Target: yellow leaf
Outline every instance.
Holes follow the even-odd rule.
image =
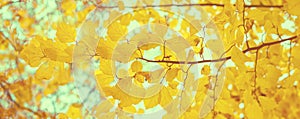
[[[47,57],[54,61],[57,61],[70,63],[72,59],[72,56],[71,56],[64,51],[63,49],[59,49],[55,47],[50,47],[52,48],[48,48],[44,49],[44,52],[46,56]]]
[[[38,39],[41,37],[37,37],[33,39],[30,42],[30,44],[24,47],[20,54],[21,58],[23,58],[29,65],[33,67],[37,67],[42,61],[43,58],[45,57],[40,47],[40,42],[39,44]]]
[[[68,119],[68,116],[66,114],[60,113],[57,115],[56,114],[56,118],[59,119]]]
[[[192,46],[197,46],[198,44],[202,44],[203,40],[203,38],[196,35],[193,35],[191,36],[187,39]]]
[[[102,87],[103,91],[105,92],[106,96],[113,96],[114,99],[119,99],[120,101],[119,105],[117,105],[121,108],[129,106],[133,104],[136,104],[140,102],[141,100],[140,98],[134,97],[126,93],[121,89],[120,88],[119,86],[115,86],[113,87]]]
[[[151,108],[159,104],[159,94],[157,94],[153,96],[148,98],[144,99],[144,104],[146,108],[147,109]]]
[[[170,103],[172,99],[171,94],[167,88],[165,87],[163,87],[160,92],[159,95],[159,101],[160,105],[165,106]]]
[[[108,112],[106,113],[98,116],[97,114],[97,118],[104,119],[112,119],[116,118],[116,113],[114,112]]]
[[[179,69],[175,68],[173,68],[169,70],[166,75],[166,79],[169,83],[170,82],[176,77],[177,77]]]
[[[261,108],[257,102],[255,101],[254,101],[251,103],[246,105],[245,110],[245,112],[248,118],[251,119],[263,119],[263,113]]]
[[[115,43],[111,42],[113,41],[108,40],[104,41],[106,40],[100,39],[98,43],[98,45],[96,49],[96,53],[101,57],[105,59],[111,59],[113,50],[114,48]]]
[[[58,39],[60,41],[64,43],[71,42],[75,41],[76,34],[76,30],[74,25],[66,23],[67,22],[62,22],[58,23],[56,31],[56,36]]]
[[[266,33],[271,34],[271,33],[275,33],[275,28],[274,30],[273,25],[271,21],[266,21],[264,25],[264,30],[265,28]]]
[[[76,7],[76,4],[74,0],[67,0],[63,1],[63,2],[61,6],[64,11],[66,15],[73,15],[71,14],[75,11]]]
[[[120,23],[123,25],[129,25],[132,19],[132,14],[124,14],[126,15],[122,15],[120,19]]]
[[[67,45],[60,42],[54,42],[51,40],[44,37],[38,36],[31,40],[31,41],[29,45],[23,49],[21,53],[21,57],[25,59],[24,60],[28,61],[29,64],[31,64],[35,66],[39,64],[43,58],[48,58],[54,61],[57,61],[70,63],[72,59],[72,56],[71,56],[64,50],[68,48]]]
[[[64,64],[61,64],[59,67],[58,73],[57,71],[54,75],[53,83],[57,84],[58,85],[64,85],[68,83],[73,81],[73,78],[71,76],[71,70],[67,68],[64,68]]]
[[[131,113],[136,113],[137,110],[136,109],[133,105],[130,106],[121,108],[125,111]]]
[[[142,109],[140,109],[136,112],[139,114],[143,114],[144,112],[144,110]]]
[[[108,27],[108,31],[107,32],[109,37],[112,41],[116,41],[120,40],[120,38],[124,36],[127,32],[127,30],[126,26],[125,26],[118,22],[115,22],[109,25],[111,26]]]
[[[300,14],[299,10],[300,10],[298,6],[300,5],[300,1],[296,0],[289,0],[287,3],[287,12],[293,15],[300,16]]]
[[[122,44],[118,44],[114,49],[114,50],[113,54],[112,59],[120,62],[125,63],[129,62],[128,58],[132,56],[132,54],[135,50],[136,49],[136,45],[131,43],[120,43]],[[127,50],[124,50],[125,49]]]
[[[93,5],[91,5],[86,7],[82,10],[77,12],[77,17],[76,17],[78,20],[77,19],[78,23],[80,23],[84,20],[85,20],[86,17],[89,12],[95,8],[95,6]]]
[[[129,77],[129,75],[128,70],[121,68],[123,69],[118,69],[117,73],[117,77],[122,79],[125,78]]]
[[[176,27],[178,23],[178,19],[173,19],[173,20],[169,22],[169,26],[172,28],[175,28]]]
[[[234,80],[234,84],[236,85],[237,89],[241,90],[245,90],[248,89],[249,85],[249,80],[251,80],[251,78],[253,75],[253,74],[242,72],[244,73],[240,72],[238,76],[233,78],[232,80]],[[261,81],[261,80],[257,78],[257,82]]]
[[[210,73],[210,66],[208,65],[204,65],[201,71],[201,74],[205,75],[209,75]]]
[[[277,105],[277,104],[273,98],[269,97],[259,96],[259,98],[258,98],[261,104],[263,109],[266,110],[270,110],[274,109]]]
[[[162,78],[164,74],[164,69],[163,68],[150,72],[149,76],[150,74],[150,80],[147,81],[151,83],[156,83],[160,82],[160,81]]]
[[[124,10],[125,8],[124,3],[122,1],[118,1],[118,4],[119,10]]]
[[[124,93],[125,92],[120,92],[122,93],[121,96],[123,97],[120,97],[120,102],[118,106],[122,108],[125,107],[130,106],[130,105],[139,103],[141,99],[134,97]]]
[[[237,66],[241,71],[245,71],[246,69],[245,63],[246,61],[250,61],[250,58],[246,56],[243,52],[236,47],[233,47],[231,53],[232,60]]]
[[[143,67],[142,63],[138,61],[134,61],[131,65],[131,68],[133,72],[137,72],[141,71]]]
[[[145,79],[145,77],[141,74],[137,74],[136,73],[135,78],[139,83],[144,83]]]
[[[211,39],[213,40],[208,40],[206,43],[206,47],[210,49],[213,53],[217,54],[221,54],[225,51],[221,49],[224,49],[224,45],[223,42],[219,41],[221,40],[217,40]]]
[[[158,44],[148,43],[150,44],[143,45],[139,47],[140,49],[144,50],[148,50],[153,48],[158,47]]]
[[[180,101],[180,106],[181,110],[186,110],[193,102],[193,95],[191,91],[187,90],[183,90],[182,94],[179,96],[183,96],[182,97]]]
[[[32,100],[33,96],[32,94],[31,79],[26,79],[28,80],[24,80],[16,82],[9,86],[10,90],[14,95],[17,101],[17,103],[23,105],[24,103],[28,103]]]
[[[99,73],[95,74],[96,75],[96,79],[97,83],[101,85],[102,86],[109,86],[112,81],[113,83],[114,79],[113,75],[104,74],[101,70]]]
[[[254,10],[250,10],[248,13],[248,17],[254,19],[259,25],[263,25],[265,22],[264,16],[269,12],[259,9],[252,9]],[[258,13],[260,14],[257,14]]]
[[[141,9],[143,10],[140,10],[134,13],[133,18],[134,19],[138,21],[139,23],[144,24],[148,22],[150,18],[150,17],[147,12],[149,11],[145,9]]]
[[[53,82],[50,82],[44,90],[43,92],[45,96],[46,96],[55,92],[56,90],[57,92],[58,87],[60,86],[54,83],[56,82],[51,81]]]
[[[191,119],[195,119],[199,118],[199,112],[195,111],[197,110],[192,110],[190,111],[186,111],[182,116],[183,118],[181,119],[186,119],[190,118]]]
[[[112,101],[111,103],[109,100],[103,100],[105,101],[101,101],[101,103],[94,109],[92,109],[96,112],[96,116],[98,117],[103,114],[108,113],[113,107]]]
[[[244,1],[242,0],[237,0],[236,3],[237,5],[236,6],[238,11],[241,12],[243,11],[244,5]]]
[[[234,112],[234,109],[232,105],[229,101],[230,100],[219,99],[217,102],[216,107],[215,105],[215,110],[223,113],[227,113],[230,114]]]
[[[54,71],[54,67],[53,63],[49,62],[46,62],[40,66],[36,72],[35,77],[38,81],[39,80],[46,79],[47,80],[51,78]]]
[[[179,83],[180,82],[178,82],[174,80],[170,82],[168,82],[168,84],[169,86],[174,89],[177,89],[177,87]]]
[[[263,68],[259,68],[261,69],[265,69],[261,71],[264,76],[264,78],[257,80],[257,84],[262,88],[276,88],[277,86],[277,82],[279,77],[282,75],[280,70],[275,66],[274,65],[266,64],[263,62],[262,63],[264,64]]]
[[[244,34],[241,29],[238,29],[236,33],[236,42],[238,45],[242,45],[242,44],[244,41]]]
[[[118,113],[118,117],[116,118],[121,119],[132,119],[132,117],[131,116],[124,113]]]
[[[110,60],[101,59],[100,64],[100,69],[103,73],[108,75],[112,75],[113,74],[112,70],[113,72],[112,67],[112,61]]]
[[[295,66],[296,67],[300,67],[300,53],[297,51],[300,51],[300,46],[297,46],[293,48],[292,53],[292,62]]]
[[[70,56],[73,56],[73,53],[75,45],[71,45],[67,47],[64,51],[65,52]]]

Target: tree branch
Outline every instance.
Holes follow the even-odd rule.
[[[208,60],[192,61],[188,62],[184,61],[173,61],[163,60],[165,61],[159,60],[151,60],[143,58],[136,58],[142,60],[149,62],[158,63],[164,63],[181,64],[198,64],[202,63],[215,62],[225,61],[231,59],[231,56],[226,57],[217,59]],[[297,38],[298,38],[298,36],[294,36],[286,39],[284,39],[277,41],[266,43],[263,44],[255,47],[251,47],[246,49],[247,50],[243,50],[243,53],[246,53],[250,51],[257,50],[258,50],[264,47],[273,45],[282,43],[283,42],[293,40]]]
[[[222,7],[226,6],[224,4],[212,3],[200,3],[196,4],[170,4],[156,5],[152,5],[136,6],[125,6],[125,8],[146,8],[163,7],[182,7],[199,6],[211,6]],[[283,5],[246,5],[243,7],[248,8],[283,8]],[[107,8],[105,9],[114,8],[118,8],[118,6],[108,6],[96,5],[96,7],[101,8]],[[234,6],[236,6],[235,3]]]

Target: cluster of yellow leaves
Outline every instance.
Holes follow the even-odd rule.
[[[251,48],[257,46],[264,42],[270,42],[276,40],[270,36],[278,31],[273,26],[284,22],[284,20],[281,13],[277,11],[273,12],[259,9],[247,9],[243,11],[244,6],[243,1],[239,1],[235,8],[234,5],[227,1],[223,12],[217,16],[216,22],[218,27],[222,26],[221,33],[225,34],[224,37],[225,48],[229,49],[232,44],[237,44],[230,49],[230,53],[227,53],[226,56],[231,56],[231,60],[237,68],[228,68],[229,74],[225,76],[228,80],[224,86],[230,86],[230,89],[224,89],[226,93],[221,95],[222,97],[218,102],[214,111],[220,114],[210,113],[208,117],[216,116],[220,118],[242,118],[246,117],[251,118],[263,118],[265,113],[272,112],[278,103],[272,96],[276,92],[269,92],[272,90],[277,88],[278,82],[278,78],[282,75],[281,71],[274,64],[282,61],[282,51],[278,50],[284,48],[277,44],[266,49],[266,48],[259,49],[258,56],[244,52],[248,44]],[[112,41],[119,40],[127,33],[127,28],[124,26],[128,25],[130,20],[136,20],[141,24],[147,23],[151,17],[155,18],[154,23],[158,22],[164,24],[168,24],[170,28],[175,28],[178,24],[178,19],[174,19],[168,20],[164,19],[158,15],[155,10],[150,9],[149,11],[145,10],[138,11],[133,14],[127,14],[119,18],[120,22],[113,23],[108,30],[109,40],[101,40],[102,44],[107,44]],[[191,106],[182,117],[186,118],[192,115],[198,117],[198,111],[202,102],[206,92],[209,87],[209,83],[211,70],[209,66],[205,65],[201,70],[201,74],[206,75],[205,78],[202,78],[199,85],[199,93],[196,94],[197,106]],[[201,54],[203,53],[202,38],[194,36],[193,27],[189,27],[189,23],[183,20],[181,23],[181,28],[179,31],[188,42],[192,45],[195,52]],[[168,97],[160,98],[162,95],[143,100],[146,108],[153,107],[155,103],[157,104],[166,105],[166,101],[172,100],[166,91],[162,89],[160,93],[162,93]],[[173,80],[181,74],[179,68],[171,68],[166,75],[166,79],[169,85],[173,88],[177,87],[178,83]],[[112,45],[99,45],[98,52],[102,58],[109,59],[113,53],[109,51],[113,49]],[[148,45],[140,47],[140,51],[136,50],[133,54],[134,59],[139,58],[144,51],[158,46],[156,45]],[[130,71],[137,72],[142,70],[143,66],[139,61],[134,61],[131,65]],[[148,77],[137,73],[135,76],[139,83],[143,83]],[[254,40],[262,39],[256,33],[267,32],[266,39],[258,42]],[[221,47],[213,42],[207,42],[208,47]],[[279,32],[290,34],[287,30],[278,27]],[[245,21],[241,20],[243,16],[243,12],[247,12]],[[163,59],[164,55],[162,55],[154,59],[159,60]],[[120,3],[119,9],[124,9],[124,5]],[[224,24],[228,23],[231,25],[224,29]],[[188,27],[192,30],[189,32],[185,31]],[[167,50],[167,54],[175,55],[171,52]],[[153,100],[150,106],[147,100]],[[297,61],[295,56],[292,61]],[[257,76],[254,76],[254,68],[256,68],[255,75]],[[126,110],[133,110],[131,106],[130,109],[126,108]],[[252,66],[246,63],[250,63],[254,63]],[[113,81],[113,77],[110,77],[110,81]],[[258,64],[254,64],[256,59]],[[244,106],[239,108],[239,104]],[[237,9],[238,13],[233,11]],[[254,14],[258,12],[262,14]],[[244,23],[244,27],[240,25]],[[256,26],[256,30],[252,28]],[[114,33],[114,31],[118,31],[118,33]],[[163,47],[160,51],[164,51]],[[297,52],[297,50],[293,50],[293,52]],[[168,68],[166,65],[164,68]],[[246,92],[245,90],[250,90]]]
[[[142,71],[142,66],[141,62],[137,61],[134,61],[131,65],[131,69],[129,70],[133,72],[133,73],[129,79],[128,77],[129,73],[125,74],[127,75],[122,76],[122,73],[118,73],[118,77],[121,81],[126,83],[127,87],[123,87],[119,85],[112,86],[110,85],[114,80],[112,72],[112,68],[110,65],[111,62],[107,60],[103,59],[102,58],[100,65],[100,71],[96,71],[96,78],[98,83],[101,87],[105,96],[113,96],[113,99],[111,103],[115,103],[115,100],[119,100],[121,102],[117,105],[126,112],[137,113],[142,113],[145,111],[141,109],[137,109],[133,108],[133,105],[135,105],[139,103],[143,100],[145,108],[148,109],[152,108],[160,104],[164,106],[168,104],[172,101],[172,95],[173,97],[176,93],[178,83],[176,84],[169,84],[173,86],[171,87],[170,87],[159,89],[160,91],[152,96],[145,98],[138,98],[125,92],[124,89],[119,89],[122,88],[126,88],[130,90],[131,87],[133,92],[137,93],[140,92],[136,88],[132,88],[132,85],[128,85],[128,83],[132,83],[131,78],[133,78],[136,84],[142,87],[142,83],[146,81],[151,82],[151,78],[153,78],[149,76],[158,77],[162,77],[159,75],[163,75],[161,70],[159,70],[150,74],[146,72]],[[172,82],[172,80],[178,75],[169,75],[177,72],[178,72],[178,69],[169,72],[166,77],[168,81]],[[148,93],[157,90],[155,87],[150,89],[153,91],[146,92]],[[155,79],[153,80],[157,80],[159,79]]]

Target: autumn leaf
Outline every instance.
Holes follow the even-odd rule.
[[[201,71],[201,74],[205,75],[209,75],[210,73],[210,66],[208,65],[204,65]]]
[[[61,22],[57,24],[57,29],[56,27],[57,33],[56,31],[56,36],[58,40],[64,43],[72,42],[75,41],[76,33],[76,31],[75,26],[69,23],[63,22]]]
[[[142,70],[143,66],[141,62],[137,61],[135,61],[131,64],[131,68],[133,72],[137,72]]]
[[[298,13],[299,9],[298,7],[295,7],[299,5],[300,5],[300,2],[296,0],[289,0],[291,1],[287,2],[286,6],[288,13],[295,15],[300,16],[299,11]]]
[[[251,119],[261,119],[263,118],[263,114],[262,109],[256,101],[251,102],[253,103],[247,105],[245,108],[245,113],[246,113],[248,118]]]
[[[167,72],[166,76],[166,80],[170,82],[176,77],[177,77],[179,69],[175,68],[173,68],[168,71]]]
[[[245,55],[241,50],[236,47],[233,47],[231,52],[232,58],[232,60],[237,66],[241,71],[245,71],[246,69],[245,62],[247,61],[251,61],[250,58]]]
[[[76,4],[74,0],[65,0],[67,1],[63,1],[62,5],[62,9],[63,9],[66,15],[71,15],[74,14],[72,13],[76,11],[74,11],[76,8]]]
[[[124,36],[127,32],[127,28],[123,25],[121,23],[115,22],[111,24],[110,24],[109,28],[107,32],[107,33],[109,37],[112,41],[116,41],[120,40],[120,38]]]
[[[10,88],[11,92],[12,92],[17,100],[18,103],[22,105],[25,103],[26,103],[32,100],[33,96],[32,98],[33,94],[32,91],[30,87],[31,87],[31,81],[33,80],[29,79],[28,80],[20,81],[17,82],[13,84]]]
[[[29,63],[29,65],[30,65],[34,67],[38,66],[42,61],[45,56],[40,48],[40,45],[38,41],[39,40],[33,39],[29,45],[25,46],[23,50],[22,50],[20,54],[23,59]]]
[[[51,62],[46,62],[40,66],[36,72],[35,77],[38,81],[39,80],[46,79],[46,80],[50,79],[53,75],[54,69],[55,67],[53,63]]]
[[[157,105],[159,104],[159,94],[157,94],[153,96],[148,98],[144,99],[144,104],[146,108],[147,109],[152,108]]]
[[[69,118],[75,119],[82,118],[82,115],[81,110],[82,106],[79,104],[72,104],[69,108],[66,114],[68,117]]]
[[[161,94],[159,96],[159,100],[158,101],[160,105],[165,106],[170,103],[170,102],[172,99],[172,97],[170,96],[172,96],[168,89],[164,87],[165,88],[162,88],[159,94]]]

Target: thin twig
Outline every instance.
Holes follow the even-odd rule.
[[[170,4],[156,5],[152,5],[136,6],[125,6],[125,8],[147,8],[164,7],[183,7],[200,6],[211,6],[222,7],[226,6],[224,4],[212,3],[200,3],[196,4]],[[248,8],[283,8],[283,5],[246,5],[243,7]],[[112,8],[118,8],[118,6],[107,6],[95,5],[99,8],[103,8],[107,9]],[[236,6],[235,3],[234,6]]]

